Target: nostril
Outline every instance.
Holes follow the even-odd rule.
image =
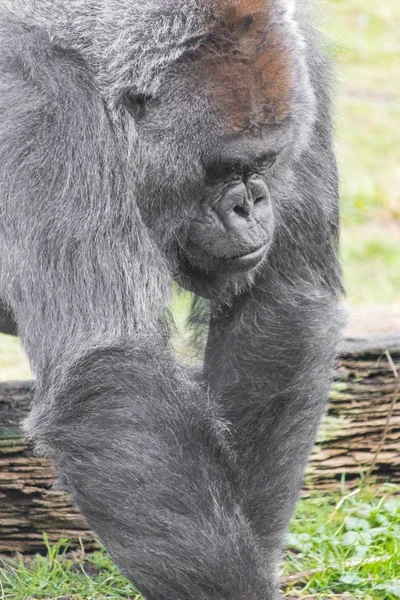
[[[247,218],[250,212],[250,211],[243,206],[236,206],[233,208],[233,212],[239,216],[245,218]]]

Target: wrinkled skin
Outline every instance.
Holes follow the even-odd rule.
[[[58,471],[58,486],[67,490],[122,571],[149,600],[275,600],[278,596],[277,572],[285,534],[301,486],[303,473],[325,405],[342,319],[338,305],[342,288],[338,260],[338,199],[336,166],[331,137],[329,67],[314,34],[290,0],[69,0],[38,0],[34,6],[24,0],[4,1],[0,9],[0,325],[6,333],[18,332],[36,376],[36,398],[24,428],[39,452],[51,458]],[[178,362],[171,349],[165,316],[174,282],[210,300],[208,334],[201,374]]]

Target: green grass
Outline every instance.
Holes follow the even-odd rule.
[[[390,600],[400,597],[400,498],[390,494],[389,487],[386,493],[382,490],[377,494],[367,490],[361,491],[355,495],[341,499],[334,497],[327,498],[320,494],[300,502],[295,518],[293,519],[288,541],[289,546],[284,565],[284,575],[298,572],[309,573],[304,579],[304,584],[299,588],[298,584],[286,589],[286,593],[308,595],[318,598],[328,598],[333,595],[351,592],[353,598]]]
[[[284,587],[285,595],[324,600],[350,592],[352,598],[367,600],[394,600],[400,598],[400,497],[395,495],[400,489],[393,486],[384,486],[377,491],[365,490],[348,497],[315,495],[300,501],[296,514],[292,521],[282,573],[282,577],[297,576],[297,583],[286,583]],[[99,551],[87,556],[81,552],[66,554],[65,542],[61,541],[58,546],[50,548],[47,557],[37,556],[30,561],[20,557],[15,560],[4,560],[0,569],[0,597],[9,600],[38,600],[133,599],[138,595],[134,588],[118,571],[104,552]]]

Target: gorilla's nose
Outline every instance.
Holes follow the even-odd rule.
[[[240,229],[248,226],[253,217],[258,221],[264,217],[267,218],[269,210],[269,196],[268,189],[264,181],[259,176],[253,175],[246,181],[237,182],[227,188],[224,192],[218,203],[214,205],[214,209],[227,229]]]

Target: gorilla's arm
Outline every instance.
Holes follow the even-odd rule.
[[[243,466],[243,502],[246,514],[262,541],[267,556],[273,563],[279,555],[283,538],[299,492],[307,459],[313,444],[321,415],[325,407],[342,318],[338,303],[341,292],[340,275],[337,259],[337,178],[335,161],[331,147],[329,121],[318,119],[310,146],[294,169],[276,176],[271,185],[271,194],[278,214],[275,244],[267,258],[267,264],[248,293],[236,298],[229,306],[214,303],[205,362],[205,373],[212,391],[220,400],[224,416],[232,423],[235,441]]]
[[[204,392],[174,363],[160,321],[168,300],[169,276],[163,260],[152,244],[136,208],[121,151],[101,98],[79,56],[51,45],[40,33],[17,31],[10,25],[0,48],[0,148],[1,218],[0,222],[1,294],[15,317],[19,333],[37,377],[37,392],[33,410],[25,428],[40,449],[56,462],[61,486],[66,486],[91,525],[126,575],[132,578],[148,599],[174,598],[189,599],[272,597],[272,592],[261,573],[256,545],[236,500],[233,484],[235,473],[234,460],[224,440],[224,433]]]

